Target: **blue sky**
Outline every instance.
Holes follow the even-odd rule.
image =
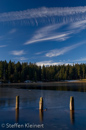
[[[72,1],[66,0],[0,0],[0,60],[7,60],[7,61],[11,60],[16,62],[20,61],[21,62],[30,62],[35,63],[38,65],[51,65],[81,63],[86,63],[86,1],[84,0],[70,0]]]

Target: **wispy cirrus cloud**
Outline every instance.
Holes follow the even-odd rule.
[[[82,20],[80,21],[74,22],[70,24],[69,29],[73,30],[77,30],[74,32],[77,33],[85,29],[86,29],[86,20]]]
[[[18,56],[26,54],[24,51],[25,50],[13,50],[15,51],[11,51],[10,54]]]
[[[46,21],[50,24],[52,23],[53,25],[48,26],[39,30],[35,32],[31,39],[27,40],[24,44],[30,44],[44,41],[53,40],[59,40],[63,41],[71,37],[71,35],[80,31],[81,30],[86,28],[86,6],[80,6],[76,7],[54,7],[48,8],[44,7],[32,9],[29,9],[21,11],[8,12],[0,13],[0,22],[15,21],[21,21],[25,20],[28,21],[28,24],[37,24],[37,26],[39,22],[42,23],[42,22],[46,23]],[[65,24],[69,24],[71,23],[69,31],[66,30],[66,31],[61,32],[57,31],[57,33],[54,31],[58,30],[58,28],[63,26]],[[13,33],[16,31],[14,30],[13,30],[9,33]],[[77,31],[74,30],[77,29]],[[71,28],[71,32],[70,30]]]
[[[39,39],[35,40],[37,39],[33,40],[33,39],[29,41],[28,41],[25,43],[24,44],[26,45],[38,42],[46,41],[51,40],[62,40],[62,41],[68,38],[68,35],[71,33],[64,33],[62,34],[58,34],[53,36],[49,36],[41,39]]]
[[[44,55],[47,57],[54,57],[62,55],[76,48],[81,45],[86,43],[86,42],[82,42],[80,43],[79,43],[66,47],[59,49],[55,49],[51,50],[47,53]]]
[[[40,29],[35,32],[31,39],[24,43],[25,45],[32,44],[38,42],[46,41],[51,40],[61,40],[62,41],[67,39],[72,32],[73,34],[73,31],[59,32],[58,29],[59,28],[63,26],[65,24],[54,24],[56,25],[51,25],[44,27]]]
[[[35,32],[34,33],[31,39],[30,39],[24,43],[25,45],[32,44],[45,41],[64,41],[73,36],[73,34],[77,34],[78,33],[84,29],[86,29],[86,20],[81,20],[83,21],[74,22],[66,24],[64,23],[59,24],[55,24],[51,25],[53,24],[44,27],[40,29]],[[63,26],[63,31],[62,29]]]
[[[53,22],[52,17],[58,17],[63,16],[63,20],[61,20],[66,22],[69,21],[80,20],[82,17],[82,19],[86,19],[86,6],[80,6],[78,7],[54,7],[48,8],[44,7],[32,9],[23,10],[23,11],[8,12],[0,13],[0,22],[12,21],[21,20],[27,19],[30,20],[31,18],[31,21],[37,23],[39,22],[39,18],[42,18],[40,19],[44,18],[48,20],[49,22],[51,18],[51,22],[52,20]],[[66,18],[68,15],[68,19],[65,20],[65,16]],[[50,18],[49,20],[46,18]]]

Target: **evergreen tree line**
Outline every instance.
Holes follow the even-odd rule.
[[[38,81],[56,81],[67,80],[84,79],[86,78],[86,64],[79,64],[67,65],[63,65],[45,66],[43,65],[42,67],[40,66],[35,65],[37,64],[29,63],[30,64],[26,63],[27,62],[21,64],[20,62],[15,63],[10,60],[8,64],[7,61],[0,61],[0,81],[5,82],[24,82],[25,80]]]

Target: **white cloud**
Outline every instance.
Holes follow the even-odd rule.
[[[54,65],[64,65],[62,64],[68,65],[68,64],[72,65],[73,63],[60,62],[54,62],[51,60],[47,61],[43,61],[37,62],[35,63],[39,66],[43,66],[43,65],[47,66]]]
[[[15,50],[10,52],[12,53],[10,54],[19,56],[25,54],[24,50]]]
[[[50,50],[49,52],[44,55],[47,57],[54,57],[62,55],[66,53],[71,50],[72,50],[81,45],[86,43],[86,42],[82,42],[80,43],[66,47],[59,49]]]
[[[64,65],[62,64],[66,65],[70,64],[68,65],[72,65],[76,63],[77,63],[78,60],[81,64],[82,61],[86,61],[86,57],[83,57],[85,58],[81,58],[76,60],[66,60],[68,61],[64,60],[62,61],[60,60],[59,62],[55,62],[51,60],[47,61],[43,61],[37,62],[35,63],[39,66],[43,66],[43,65],[47,66],[54,65]]]

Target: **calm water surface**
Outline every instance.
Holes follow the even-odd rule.
[[[3,129],[19,129],[25,130],[34,129],[55,130],[53,129],[62,130],[86,130],[86,88],[86,84],[82,85],[82,84],[78,86],[77,85],[69,86],[63,85],[65,86],[59,87],[60,86],[57,87],[53,90],[33,89],[21,89],[5,87],[0,87],[0,130]],[[72,112],[69,110],[69,106],[70,96],[74,96],[74,100],[75,110],[76,111]],[[19,111],[15,111],[15,99],[16,95],[19,95],[20,97],[20,106]],[[42,95],[44,102],[44,111],[42,112],[39,111],[39,100]],[[15,127],[15,123],[19,123],[17,124],[21,125],[20,128]],[[40,125],[40,128],[34,128],[36,123],[37,126],[38,125]],[[26,124],[29,123],[29,126],[27,125],[25,128],[25,124]],[[10,124],[12,125],[8,128],[7,128],[9,123],[10,126]],[[33,126],[33,128],[28,127],[31,126]],[[70,90],[69,88],[70,86]],[[3,125],[4,123],[4,127]]]

